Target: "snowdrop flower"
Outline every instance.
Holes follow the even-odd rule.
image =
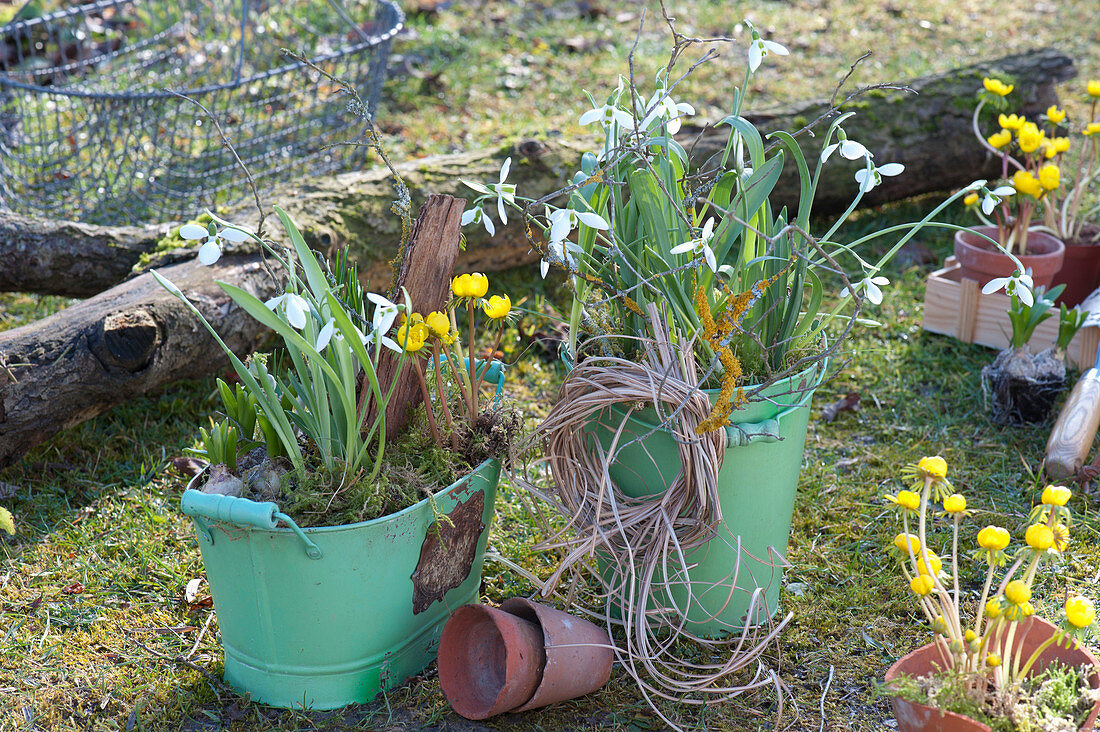
[[[751,72],[755,72],[760,65],[764,57],[770,53],[784,56],[789,55],[788,49],[778,43],[762,39],[750,22],[744,21],[750,30],[752,38],[747,51],[749,68]]]
[[[1003,288],[1007,294],[1016,296],[1020,302],[1029,307],[1033,305],[1034,299],[1032,292],[1033,286],[1033,280],[1030,274],[1015,274],[1011,276],[991,279],[982,289],[982,294],[990,294]]]
[[[1016,192],[1013,186],[1009,185],[1005,185],[997,188],[992,191],[983,188],[984,194],[981,200],[981,209],[984,214],[988,216],[1001,201],[1003,197],[1014,195]]]
[[[840,155],[849,160],[856,160],[862,158],[869,160],[874,155],[863,144],[845,138],[827,146],[823,150],[821,156],[821,162],[824,163],[834,152],[839,150]]]
[[[516,185],[505,183],[511,164],[511,160],[509,156],[502,166],[498,183],[488,185],[462,180],[464,184],[476,191],[483,194],[496,197],[498,213],[502,223],[507,226],[507,219],[505,207],[505,203],[514,204]]]
[[[634,122],[632,116],[627,112],[619,108],[614,104],[605,104],[605,105],[588,110],[579,119],[579,124],[583,126],[598,121],[606,129],[610,129],[616,125],[621,129],[633,129]]]
[[[372,319],[372,329],[369,335],[361,335],[363,344],[380,344],[398,353],[402,352],[401,347],[386,335],[392,327],[401,307],[379,294],[367,292],[367,299],[376,305]]]
[[[305,327],[309,310],[309,303],[302,297],[294,293],[283,293],[285,294],[266,300],[265,305],[274,312],[281,305],[283,305],[287,322],[296,329],[301,330]]]
[[[847,297],[857,291],[863,290],[864,296],[868,301],[876,305],[882,304],[883,296],[880,287],[889,284],[888,278],[881,276],[875,277],[869,277],[852,284],[850,289],[847,287],[843,288],[840,294],[842,298]]]
[[[872,166],[860,170],[855,173],[855,179],[859,184],[861,192],[866,193],[872,190],[880,184],[881,184],[883,175],[889,177],[898,175],[904,171],[904,165],[897,163],[890,163],[877,167]]]
[[[335,331],[335,318],[330,318],[326,324],[322,328],[318,334],[317,340],[315,345],[315,349],[318,353],[322,352],[332,339]]]
[[[696,254],[702,253],[708,266],[712,272],[717,273],[718,269],[715,255],[709,244],[713,236],[714,221],[713,217],[707,220],[702,230],[700,237],[676,246],[670,250],[670,254],[679,254],[689,252]]]
[[[464,211],[461,218],[461,225],[466,226],[472,223],[483,225],[489,236],[495,236],[495,226],[490,217],[484,214],[481,206],[474,206],[476,207]]]
[[[647,130],[654,121],[661,120],[666,122],[668,135],[673,135],[677,133],[681,126],[680,116],[685,115],[695,115],[695,110],[693,106],[687,103],[676,103],[667,92],[663,81],[659,80],[656,90],[652,98],[644,104],[644,109],[650,110],[640,124],[642,130]]]
[[[473,223],[480,223],[491,238],[496,232],[496,228],[493,224],[493,219],[487,217],[480,206],[475,206],[472,208],[462,211],[462,226],[469,226]]]
[[[567,268],[571,271],[576,269],[576,262],[571,253],[580,253],[584,251],[576,244],[568,240],[560,242],[551,242],[548,247],[549,258],[541,260],[540,265],[540,273],[542,278],[545,278],[552,260],[558,262],[564,263]]]
[[[226,227],[219,231],[216,225],[212,223],[206,227],[196,224],[186,224],[180,228],[179,233],[180,237],[186,240],[203,240],[204,242],[200,248],[197,256],[201,264],[208,266],[213,265],[220,257],[222,253],[219,241],[223,240],[228,242],[237,243],[243,242],[249,239],[249,234],[239,229]]]
[[[582,211],[567,208],[557,210],[546,214],[551,225],[549,236],[551,243],[557,243],[565,240],[573,229],[582,224],[594,229],[603,230],[609,229],[609,225],[605,219],[594,212]]]

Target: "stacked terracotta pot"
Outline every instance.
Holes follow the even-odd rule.
[[[497,608],[485,605],[468,605],[458,608],[445,625],[440,641],[438,667],[441,687],[454,710],[467,719],[482,720],[509,711],[525,711],[586,694],[602,687],[609,680],[613,659],[612,642],[604,630],[590,622],[522,598],[512,598]]]

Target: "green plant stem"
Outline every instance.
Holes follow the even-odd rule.
[[[988,594],[994,574],[994,566],[990,561],[985,579],[980,601],[977,607],[977,611],[975,619],[974,630],[977,635],[981,638],[985,615],[985,606],[988,598]]]
[[[429,390],[423,369],[423,365],[419,358],[413,357],[413,369],[417,376],[421,391],[422,399],[424,403],[425,407],[426,416],[433,441],[437,447],[442,447],[442,441],[439,434],[431,402],[430,394]]]
[[[475,375],[475,312],[473,300],[469,299],[467,303],[468,321],[468,333],[467,364],[469,371],[469,378],[470,388],[468,406],[468,417],[471,427],[476,419],[478,407],[478,398]]]
[[[951,633],[951,639],[962,641],[963,636],[957,607],[952,603],[946,589],[933,572],[927,557],[928,546],[926,540],[926,517],[933,479],[925,476],[922,492],[919,519],[918,534],[922,551],[921,562],[929,565],[927,568],[940,597],[940,602],[947,627]]]
[[[433,341],[433,353],[432,357],[437,391],[440,399],[440,403],[450,436],[451,445],[453,450],[458,450],[458,437],[455,431],[452,416],[448,405],[449,397],[444,386],[441,372],[440,349],[440,343],[437,341]]]
[[[954,593],[954,604],[957,609],[959,606],[959,597],[960,593],[959,588],[958,548],[958,540],[959,526],[961,518],[961,514],[955,514],[953,528],[952,551],[952,558]],[[959,620],[961,625],[961,617]]]

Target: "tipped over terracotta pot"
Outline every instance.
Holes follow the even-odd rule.
[[[456,610],[443,629],[439,649],[439,678],[444,694],[456,712],[467,719],[480,720],[508,711],[525,711],[587,694],[604,686],[609,679],[614,658],[610,638],[603,629],[588,621],[523,598],[511,598],[498,609],[485,605],[467,605]]]

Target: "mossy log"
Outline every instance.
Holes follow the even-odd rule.
[[[29,449],[61,430],[97,415],[118,404],[181,379],[202,377],[229,367],[228,359],[193,314],[154,280],[151,274],[144,274],[42,320],[0,334],[0,468],[8,465]],[[204,267],[195,260],[166,267],[160,272],[174,282],[200,310],[227,344],[239,355],[252,351],[265,329],[233,304],[229,297],[215,284],[214,279],[229,280],[262,298],[270,297],[279,286],[256,256],[227,256],[212,267]]]

